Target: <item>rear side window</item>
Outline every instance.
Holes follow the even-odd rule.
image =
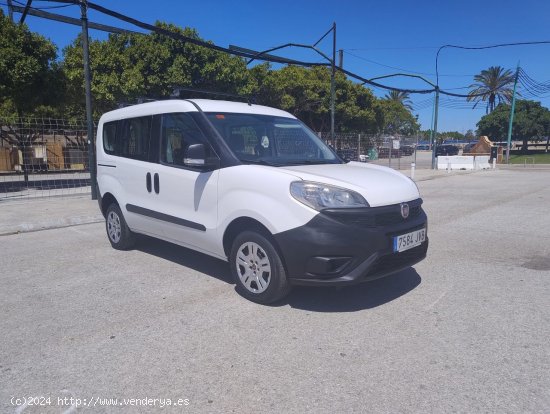
[[[184,166],[184,159],[187,158],[187,150],[190,144],[204,143],[203,135],[190,115],[185,113],[171,113],[162,115],[161,142],[160,158],[162,163],[177,166]]]
[[[131,118],[119,121],[117,128],[117,146],[115,155],[119,155],[123,157],[146,161],[148,160],[149,148],[151,136],[151,126],[152,116],[145,116],[147,117]]]
[[[103,125],[103,145],[105,153],[112,155],[115,155],[116,143],[116,122],[108,122]]]

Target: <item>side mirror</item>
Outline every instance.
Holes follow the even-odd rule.
[[[189,145],[187,151],[187,155],[184,159],[184,164],[189,167],[193,167],[197,168],[206,167],[216,168],[219,167],[219,159],[210,157],[211,158],[206,158],[206,149],[203,143]]]

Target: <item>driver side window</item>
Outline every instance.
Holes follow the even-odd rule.
[[[194,121],[189,114],[183,113],[170,113],[162,115],[161,146],[161,162],[167,164],[177,166],[184,166],[184,159],[186,158],[189,145],[200,143],[204,143],[203,135]]]

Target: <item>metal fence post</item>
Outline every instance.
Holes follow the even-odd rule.
[[[81,10],[82,34],[83,57],[85,85],[86,104],[87,126],[88,150],[88,159],[91,187],[91,196],[92,200],[97,200],[97,195],[95,161],[93,121],[92,109],[91,86],[91,76],[90,71],[89,48],[88,27],[87,10],[87,0],[81,0],[80,4]]]

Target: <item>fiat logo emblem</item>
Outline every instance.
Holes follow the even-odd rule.
[[[403,219],[407,219],[409,215],[409,205],[406,203],[402,203],[401,206],[401,214],[403,218]]]

